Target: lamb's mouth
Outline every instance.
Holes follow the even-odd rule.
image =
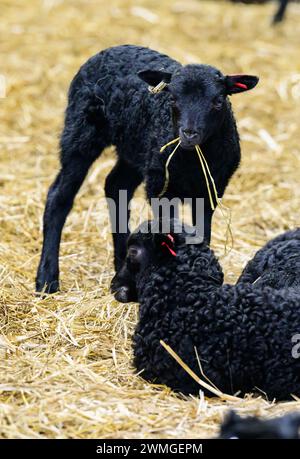
[[[137,291],[129,286],[124,285],[115,290],[114,295],[115,299],[120,302],[122,303],[137,302]]]
[[[185,138],[182,136],[180,136],[180,147],[183,149],[191,151],[191,150],[195,150],[196,147],[199,146],[201,147],[204,143],[206,138],[201,136],[201,137],[196,138],[195,140],[191,140],[189,141]]]
[[[190,150],[188,151],[194,150],[196,146],[199,143],[186,143],[186,141],[184,141],[181,137],[180,143],[180,147],[185,150]]]

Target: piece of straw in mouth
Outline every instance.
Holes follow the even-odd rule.
[[[180,142],[180,137],[179,137],[175,139],[174,139],[166,144],[162,147],[161,146],[160,153],[161,153],[165,151],[165,149],[171,145],[175,144],[177,142],[181,143]]]
[[[162,340],[160,340],[160,343],[165,349],[176,361],[198,384],[206,389],[215,395],[222,399],[230,401],[236,401],[240,400],[239,398],[222,392],[218,389],[199,378],[199,376],[194,373],[190,368],[178,355],[173,349]]]
[[[214,211],[218,205],[223,217],[226,223],[226,229],[225,252],[226,255],[227,253],[228,240],[230,239],[232,249],[233,243],[233,239],[231,227],[231,216],[230,209],[224,206],[221,200],[218,196],[216,186],[205,157],[199,145],[196,145],[195,147],[203,173],[205,180],[209,198],[212,211]],[[174,144],[178,142],[175,148],[167,160],[165,166],[165,180],[164,185],[162,190],[158,196],[160,198],[165,194],[168,188],[170,176],[169,175],[169,169],[168,169],[170,162],[177,150],[180,145],[180,136],[179,138],[174,139],[163,146],[160,150],[161,153],[165,151],[165,149]]]
[[[212,210],[215,210],[215,205],[213,201],[213,199],[207,174],[206,170],[206,168],[208,172],[211,180],[214,185],[214,181],[212,178],[211,174],[210,174],[208,166],[205,160],[205,158],[203,158],[203,154],[198,145],[195,146],[195,147],[202,169],[205,179],[208,193],[211,207]],[[218,204],[218,198],[217,193],[215,188],[214,186],[215,195],[217,204]]]
[[[233,245],[233,237],[231,227],[231,213],[230,209],[225,206],[224,205],[221,200],[218,196],[218,194],[214,180],[211,173],[205,157],[199,145],[196,145],[195,148],[197,152],[205,177],[206,177],[205,171],[205,167],[210,179],[213,189],[215,200],[217,205],[220,209],[227,226],[226,230],[225,253],[227,253],[228,238],[230,238],[231,244],[231,249]],[[207,187],[211,204],[211,207],[213,211],[216,207],[214,206],[209,185],[207,182]]]
[[[165,165],[165,181],[164,186],[162,190],[158,196],[160,198],[165,194],[168,188],[169,182],[169,164],[172,158],[175,154],[180,145],[180,141],[179,141],[175,148],[168,158]],[[162,148],[165,148],[169,145],[167,144]],[[176,142],[174,141],[173,141],[168,144],[171,144]],[[177,142],[180,139],[176,139]]]
[[[199,159],[205,179],[211,207],[212,210],[215,210],[216,206],[220,203],[217,192],[213,177],[212,176],[205,158],[198,144],[195,148],[198,155]],[[159,198],[163,196],[167,189],[169,181],[169,173],[168,168],[170,161],[177,150],[180,144],[180,136],[164,145],[160,150],[161,153],[165,151],[166,148],[178,142],[178,143],[173,151],[170,155],[166,163],[165,168],[165,183],[163,189],[159,195]],[[209,181],[210,178],[210,182],[211,181],[215,197],[216,205],[214,201]]]

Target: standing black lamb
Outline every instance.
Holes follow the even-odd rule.
[[[209,202],[204,178],[193,146],[200,144],[214,178],[219,196],[222,197],[229,180],[240,163],[240,146],[234,116],[227,96],[251,89],[257,84],[258,78],[244,75],[225,76],[216,68],[205,65],[182,65],[169,57],[147,48],[125,45],[106,49],[88,60],[81,68],[71,84],[64,128],[61,139],[61,170],[49,190],[44,217],[44,243],[36,281],[37,291],[44,289],[50,293],[57,291],[59,284],[59,272],[58,259],[62,228],[73,204],[73,200],[92,164],[107,146],[115,144],[118,158],[116,164],[106,179],[105,194],[116,203],[116,227],[113,235],[115,255],[115,269],[119,269],[125,257],[128,226],[123,233],[119,228],[119,190],[126,190],[129,202],[137,186],[144,180],[148,199],[158,197],[164,186],[166,160],[172,149],[161,153],[159,148],[180,135],[181,144],[170,166],[170,184],[165,194],[166,198],[204,198],[204,236],[210,241],[212,211]],[[166,84],[163,91],[155,95],[149,92],[148,86],[155,87],[162,82]],[[196,223],[196,206],[192,205],[194,225]],[[129,209],[124,209],[126,223],[129,218]]]
[[[223,275],[222,270],[213,252],[205,243],[192,245],[186,243],[186,233],[177,233],[176,226],[169,234],[151,232],[151,223],[147,223],[148,234],[143,226],[129,237],[126,261],[124,265],[124,275],[133,278],[140,307],[140,314],[134,337],[134,365],[144,378],[155,383],[168,385],[175,390],[187,394],[197,394],[200,387],[161,346],[160,340],[166,342],[194,372],[201,376],[196,351],[199,357],[204,375],[220,390],[228,394],[255,392],[260,391],[271,399],[288,399],[293,394],[300,396],[300,359],[293,354],[293,337],[300,333],[300,292],[293,287],[276,289],[241,282],[236,285],[223,285]],[[293,254],[300,258],[298,247]]]

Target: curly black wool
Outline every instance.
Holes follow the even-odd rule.
[[[237,282],[250,283],[254,283],[258,286],[270,286],[277,289],[292,287],[296,289],[300,289],[300,228],[294,230],[288,231],[280,235],[267,243],[263,248],[258,251],[252,260],[248,262]]]

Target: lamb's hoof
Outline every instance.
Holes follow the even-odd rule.
[[[280,15],[275,15],[272,21],[272,25],[275,26],[279,24],[283,21],[283,17]]]
[[[36,293],[43,295],[44,294],[53,294],[59,291],[59,280],[47,281],[37,279],[36,282]]]

